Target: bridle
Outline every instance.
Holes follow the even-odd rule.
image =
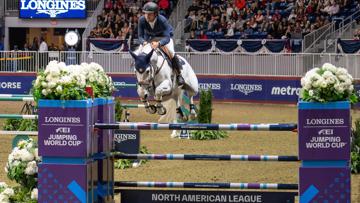
[[[143,85],[139,84],[139,86],[148,86],[147,89],[154,88],[155,90],[155,78],[159,72],[160,72],[163,67],[166,60],[165,56],[157,49],[155,51],[158,56],[162,56],[163,60],[161,65],[159,66],[161,67],[155,66],[151,63],[149,64],[150,68],[150,73],[149,84],[151,83],[151,87],[150,85]],[[132,66],[134,66],[134,62],[133,61]],[[136,71],[137,73],[137,70]]]

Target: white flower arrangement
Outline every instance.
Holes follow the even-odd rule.
[[[315,102],[324,102],[345,101],[349,101],[353,103],[357,102],[357,97],[354,91],[353,78],[348,72],[345,68],[337,67],[329,63],[325,63],[321,68],[314,68],[306,73],[306,75],[301,79],[301,83],[302,87],[300,94],[300,98],[304,101]]]
[[[28,140],[23,140],[18,143],[17,147],[14,148],[8,157],[8,161],[6,165],[5,170],[10,180],[14,180],[22,186],[29,189],[35,188],[37,184],[38,163],[42,160],[38,155],[37,143],[31,139]]]
[[[94,97],[102,97],[111,96],[114,89],[113,83],[111,77],[107,76],[103,68],[98,63],[83,63],[80,65],[74,65],[66,66],[64,62],[51,61],[46,67],[45,71],[39,73],[34,83],[33,94],[36,101],[40,99],[49,99],[72,100],[79,100],[89,98],[90,96],[86,91],[85,87],[93,87]]]
[[[36,200],[38,199],[38,189],[36,188],[34,188],[31,193],[31,199]]]
[[[0,202],[3,203],[10,203],[10,199],[14,194],[14,190],[8,186],[5,182],[0,182]]]

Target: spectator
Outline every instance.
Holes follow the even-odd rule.
[[[255,17],[256,23],[260,25],[263,23],[264,19],[264,17],[261,11],[259,10],[258,9],[257,15]]]
[[[113,4],[112,0],[108,0],[105,2],[105,6],[104,7],[107,12],[113,9]]]
[[[225,36],[228,37],[233,37],[234,36],[234,32],[235,24],[234,22],[231,22],[227,24],[227,32]]]
[[[34,51],[38,51],[39,49],[39,42],[37,37],[34,37],[33,40],[32,46],[30,46],[30,50]]]
[[[41,37],[40,39],[40,43],[39,52],[47,52],[48,50],[48,46],[44,38],[45,37]]]
[[[356,40],[360,40],[360,29],[359,29],[355,31],[354,34],[354,39]]]
[[[205,34],[203,30],[200,31],[199,39],[206,40],[208,39],[207,35]]]
[[[24,51],[30,51],[30,49],[28,43],[25,43],[24,46]]]
[[[196,36],[194,31],[193,30],[190,32],[190,36],[189,39],[196,39]]]

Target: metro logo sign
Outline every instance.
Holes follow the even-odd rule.
[[[19,5],[20,9],[20,18],[86,18],[86,0],[21,0]]]

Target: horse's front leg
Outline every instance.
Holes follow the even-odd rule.
[[[166,114],[166,108],[161,104],[164,95],[172,94],[171,93],[171,81],[169,80],[165,80],[156,88],[155,92],[156,108],[159,115],[163,115]]]
[[[139,96],[141,101],[145,106],[146,112],[147,112],[151,114],[155,114],[156,112],[156,107],[154,105],[150,105],[147,99],[149,94],[147,90],[144,88],[140,86],[138,86],[137,91],[137,92]]]
[[[190,118],[191,120],[195,120],[197,118],[196,107],[193,100],[193,96],[190,96],[190,106],[189,104],[190,110]]]

